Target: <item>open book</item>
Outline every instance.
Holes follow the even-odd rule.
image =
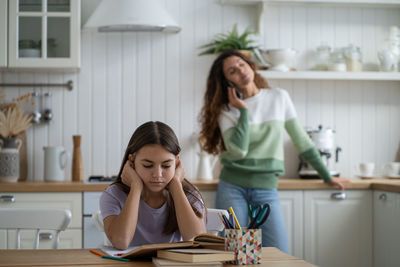
[[[101,250],[107,254],[111,256],[117,257],[128,258],[128,259],[133,258],[152,257],[156,255],[157,250],[165,249],[182,248],[190,248],[201,247],[213,249],[224,250],[225,238],[207,233],[203,233],[195,237],[193,241],[186,241],[170,243],[148,244],[136,247],[131,247],[125,250],[119,250],[112,247],[102,247]]]

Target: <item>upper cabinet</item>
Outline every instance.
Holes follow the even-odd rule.
[[[6,67],[7,65],[7,14],[7,0],[0,0],[0,67]]]
[[[7,66],[10,68],[75,69],[80,68],[80,0],[9,0],[8,5],[8,62]],[[0,37],[2,33],[4,21],[0,21]],[[7,5],[7,1],[1,0],[0,5]],[[0,53],[0,63],[3,67],[2,55]],[[0,49],[7,44],[1,43]]]

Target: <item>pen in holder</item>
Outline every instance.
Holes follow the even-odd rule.
[[[242,265],[249,264],[260,264],[262,259],[262,229],[225,229],[225,251],[234,251],[236,259],[232,264]]]

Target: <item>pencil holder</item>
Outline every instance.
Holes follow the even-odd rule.
[[[240,265],[251,264],[260,264],[262,259],[262,229],[244,229],[240,230],[236,229],[225,229],[225,251],[234,251],[236,257],[235,261],[230,263]]]

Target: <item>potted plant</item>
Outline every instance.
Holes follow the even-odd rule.
[[[213,40],[209,43],[201,46],[201,48],[206,49],[198,55],[217,54],[223,51],[228,50],[240,50],[245,56],[250,57],[251,51],[258,47],[253,43],[256,42],[249,37],[255,33],[248,28],[246,28],[244,32],[239,34],[236,23],[230,32],[217,34]]]

